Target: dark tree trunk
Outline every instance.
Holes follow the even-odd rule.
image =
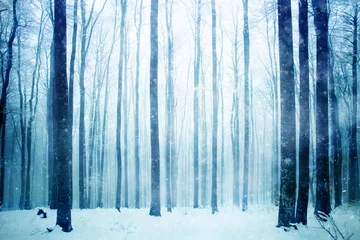
[[[54,117],[54,111],[55,111],[53,99],[54,97],[54,44],[52,38],[52,42],[50,52],[50,74],[48,88],[47,97],[48,101],[47,106],[47,119],[48,141],[48,163],[49,185],[49,205],[50,209],[56,209],[58,192],[57,189],[58,178],[57,169],[57,163],[54,159],[54,144],[55,134],[54,130],[55,126]]]
[[[348,199],[349,203],[357,202],[360,198],[359,185],[359,166],[358,162],[357,139],[357,83],[358,79],[357,78],[358,58],[357,53],[358,55],[358,11],[359,7],[357,3],[355,6],[355,12],[353,18],[353,42],[352,40],[353,45],[352,68],[352,113],[351,136],[349,139],[350,152],[349,153],[349,172]]]
[[[244,14],[244,27],[243,31],[244,41],[244,81],[245,91],[244,96],[245,100],[244,113],[245,117],[244,128],[245,133],[244,134],[244,164],[243,187],[242,211],[246,211],[248,207],[248,196],[249,174],[249,164],[250,142],[250,111],[251,111],[249,102],[250,98],[249,93],[249,73],[250,51],[249,25],[248,14],[248,0],[243,0]]]
[[[140,53],[140,46],[141,42],[140,39],[141,35],[142,17],[142,8],[143,0],[140,0],[139,13],[139,20],[136,25],[137,29],[136,38],[137,38],[136,61],[136,68],[135,91],[135,127],[134,131],[135,135],[135,208],[139,209],[140,207],[140,139],[139,132],[140,128],[139,121],[139,87]],[[136,3],[137,5],[137,0]]]
[[[197,15],[195,35],[195,50],[194,73],[194,102],[193,109],[194,133],[193,138],[194,150],[194,157],[193,161],[194,167],[194,196],[193,207],[198,209],[199,205],[198,201],[199,197],[199,120],[198,122],[199,114],[199,86],[200,64],[200,35],[201,13],[201,0],[197,0]]]
[[[330,53],[330,59],[329,64],[330,70],[329,75],[329,90],[331,106],[331,111],[332,127],[333,131],[332,136],[333,151],[334,163],[334,192],[335,208],[342,205],[342,191],[343,193],[342,184],[342,141],[340,132],[339,117],[339,112],[338,101],[335,90],[334,71],[334,57],[331,49],[329,49]]]
[[[329,132],[328,125],[329,127],[328,114],[328,71],[329,59],[328,36],[328,11],[327,0],[313,0],[314,17],[314,21],[316,33],[316,196],[315,213],[320,211],[326,214],[329,214],[331,210],[330,201],[329,178],[329,157],[328,153],[329,145]]]
[[[296,222],[307,226],[307,213],[309,194],[309,151],[310,137],[309,98],[309,65],[308,42],[308,0],[299,0],[299,48],[300,82],[300,128],[299,151],[299,178],[298,195],[296,213]]]
[[[211,202],[212,214],[218,212],[217,199],[217,145],[218,135],[217,137],[218,131],[218,91],[217,68],[217,62],[216,39],[216,11],[215,0],[211,0],[212,18],[212,73],[212,77],[213,107],[213,117],[212,140],[212,181]]]
[[[71,188],[70,183],[72,178],[70,169],[71,165],[70,160],[70,148],[69,141],[71,137],[71,133],[68,131],[69,125],[68,90],[66,71],[66,0],[55,1],[54,8],[54,81],[55,95],[53,100],[56,107],[54,119],[56,123],[55,132],[54,156],[57,163],[57,170],[59,178],[58,185],[58,191],[57,214],[56,224],[62,227],[63,231],[68,232],[72,231],[71,218]]]
[[[121,108],[122,92],[123,70],[124,43],[125,19],[127,4],[127,0],[121,0],[121,11],[120,34],[120,53],[119,57],[118,78],[118,89],[117,110],[117,114],[116,137],[116,146],[117,168],[117,174],[116,197],[116,201],[115,205],[116,209],[120,212],[121,197],[121,188],[122,170],[121,147]]]
[[[71,162],[70,171],[71,177],[72,175],[72,152],[73,140],[72,136],[73,130],[73,104],[74,86],[75,64],[76,53],[77,41],[77,32],[78,22],[77,24],[78,19],[77,18],[78,0],[74,0],[74,13],[73,11],[74,20],[72,36],[72,47],[70,61],[69,85],[69,97],[68,101],[69,105],[69,131],[71,135],[69,142],[70,146],[71,146],[69,155],[71,160],[69,161]],[[73,190],[72,183],[72,177],[71,180],[71,184],[70,182],[71,192],[71,203],[73,198],[72,196],[73,194],[72,188]]]
[[[151,142],[151,195],[150,212],[150,216],[161,216],[160,193],[160,158],[159,137],[158,104],[158,0],[151,0],[150,33],[151,48],[150,71],[150,112]]]
[[[280,99],[284,99],[281,102],[281,138],[280,191],[280,202],[278,220],[278,227],[284,226],[287,227],[295,220],[296,181],[296,134],[295,99],[295,88],[294,73],[293,50],[292,23],[291,4],[291,0],[278,0],[279,51],[280,67]]]
[[[1,131],[0,162],[0,208],[4,205],[5,174],[5,150],[6,116],[7,92],[10,80],[10,73],[12,68],[13,60],[13,43],[16,35],[16,31],[18,26],[17,13],[17,7],[16,9],[17,0],[13,0],[13,24],[12,28],[7,45],[7,60],[5,74],[5,78],[2,85],[2,92],[0,102],[0,127]]]

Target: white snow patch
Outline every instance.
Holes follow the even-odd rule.
[[[248,212],[242,212],[240,208],[230,207],[219,208],[219,213],[211,215],[211,209],[175,208],[172,213],[167,213],[166,209],[162,209],[162,217],[152,217],[148,215],[150,209],[122,209],[120,213],[114,209],[72,210],[72,225],[74,229],[71,233],[63,233],[59,227],[49,234],[45,228],[54,226],[56,218],[56,211],[46,210],[49,218],[43,219],[36,216],[37,210],[23,210],[0,212],[0,239],[14,240],[49,239],[55,240],[64,239],[84,239],[88,240],[107,239],[136,239],[140,240],[149,239],[169,239],[173,240],[190,239],[251,239],[284,240],[293,239],[297,240],[310,239],[330,239],[327,233],[320,226],[312,214],[313,210],[309,209],[308,227],[300,225],[298,231],[294,230],[286,232],[282,229],[276,228],[278,212],[277,208],[270,206],[250,206]],[[341,229],[354,233],[353,239],[360,239],[360,217],[352,210],[337,210],[333,215]]]

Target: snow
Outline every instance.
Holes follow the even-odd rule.
[[[162,217],[152,217],[148,216],[149,209],[122,209],[121,213],[114,209],[103,209],[81,210],[76,209],[72,211],[72,225],[74,229],[71,233],[63,233],[59,227],[50,233],[46,231],[46,227],[53,227],[56,217],[56,211],[46,209],[49,218],[43,219],[36,215],[38,209],[0,212],[0,239],[6,240],[35,239],[50,239],[54,240],[65,239],[84,239],[88,240],[103,239],[169,239],[173,240],[182,239],[263,239],[271,240],[306,239],[331,239],[325,230],[321,228],[312,213],[313,211],[309,209],[308,227],[298,225],[299,230],[293,230],[286,232],[282,229],[274,227],[277,223],[277,208],[270,206],[251,206],[247,212],[242,212],[240,208],[231,207],[219,208],[220,212],[212,216],[210,209],[175,208],[172,213],[167,213],[166,209],[162,209]],[[343,233],[353,233],[352,240],[360,239],[360,217],[359,210],[342,207],[335,210],[333,215],[338,226]]]

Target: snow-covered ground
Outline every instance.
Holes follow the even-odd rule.
[[[251,206],[246,213],[237,208],[221,208],[219,213],[212,215],[210,209],[177,208],[171,213],[167,213],[166,209],[162,209],[162,217],[150,217],[147,209],[136,210],[132,209],[122,209],[121,214],[114,209],[72,210],[72,223],[74,230],[69,233],[63,233],[59,227],[50,233],[46,231],[46,227],[53,227],[56,217],[56,211],[46,210],[49,218],[43,219],[36,215],[37,210],[8,211],[0,212],[0,240],[23,239],[29,240],[52,239],[56,240],[83,239],[89,240],[108,239],[142,239],[167,239],[172,240],[179,239],[219,239],[223,240],[242,239],[270,240],[307,239],[331,239],[328,233],[322,229],[310,210],[307,227],[299,226],[299,230],[293,230],[286,232],[282,229],[276,228],[278,211],[275,207]],[[333,215],[342,233],[354,233],[351,240],[360,240],[360,218],[359,209],[351,209],[343,207],[334,211]]]

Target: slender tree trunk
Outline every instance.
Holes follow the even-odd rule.
[[[309,98],[309,65],[308,42],[308,4],[307,0],[299,0],[299,48],[300,82],[300,128],[299,151],[299,178],[298,195],[296,213],[296,222],[307,226],[307,212],[309,196],[309,157],[310,137]]]
[[[166,0],[165,11],[166,9],[166,18],[167,40],[167,70],[166,101],[166,127],[165,125],[166,133],[166,195],[166,204],[168,212],[172,212],[172,175],[172,162],[175,160],[173,151],[176,149],[173,147],[175,144],[174,139],[175,141],[174,118],[175,113],[174,104],[174,91],[173,68],[173,44],[172,21],[172,7],[173,1]]]
[[[18,57],[17,61],[18,65],[17,73],[18,81],[18,85],[20,109],[20,132],[21,140],[20,144],[21,160],[20,169],[21,179],[20,196],[19,209],[23,209],[24,207],[25,190],[26,164],[26,131],[24,113],[24,102],[26,102],[26,99],[24,99],[25,95],[23,95],[21,82],[22,82],[20,71],[21,61],[21,43],[20,34],[17,35],[18,53]]]
[[[117,169],[117,174],[116,197],[116,203],[115,207],[120,213],[121,195],[121,186],[122,170],[121,147],[121,109],[122,92],[123,70],[124,42],[125,20],[127,4],[127,0],[121,0],[121,11],[120,34],[120,53],[119,57],[118,78],[118,90],[117,109],[116,142],[116,147]]]
[[[110,66],[110,62],[112,55],[115,43],[116,36],[117,20],[117,1],[116,3],[114,19],[114,24],[113,31],[112,42],[109,54],[107,60],[105,82],[105,96],[104,103],[103,118],[101,134],[101,143],[100,164],[99,182],[98,197],[98,202],[97,206],[101,208],[104,206],[104,199],[103,195],[104,187],[104,173],[105,159],[106,141],[106,137],[107,115],[108,98],[109,92],[109,82],[110,72],[109,74]]]
[[[41,54],[41,45],[43,36],[42,31],[42,27],[44,19],[44,12],[42,12],[40,19],[40,23],[38,35],[38,40],[36,52],[35,65],[32,74],[32,81],[30,97],[29,102],[29,115],[26,138],[27,160],[26,175],[25,190],[25,194],[24,209],[31,209],[31,192],[30,188],[31,182],[30,172],[32,163],[32,131],[33,133],[32,125],[35,118],[38,100],[38,87],[40,74],[41,60],[40,56]]]
[[[76,56],[77,36],[77,31],[78,23],[77,14],[78,4],[78,0],[74,0],[74,13],[73,11],[74,20],[72,36],[72,47],[70,61],[69,85],[69,100],[68,98],[69,106],[69,131],[71,134],[70,143],[69,143],[71,147],[70,150],[71,165],[70,170],[70,174],[72,177],[72,152],[73,140],[72,136],[73,130],[73,94],[74,90],[75,60]],[[73,190],[72,182],[70,183],[71,191],[71,203],[73,199],[73,196],[72,198],[73,193],[72,188]]]
[[[201,89],[202,87],[201,102],[202,121],[201,128],[201,136],[202,140],[201,145],[201,183],[202,187],[201,196],[201,203],[204,208],[208,205],[208,145],[207,138],[208,140],[207,130],[206,103],[205,99],[206,99],[206,89],[204,69],[202,66]],[[200,58],[201,60],[201,55]]]
[[[314,21],[316,33],[316,196],[315,213],[320,211],[326,214],[329,214],[331,210],[330,201],[329,178],[329,157],[328,153],[329,145],[329,131],[328,127],[329,123],[328,118],[328,71],[329,59],[328,36],[328,15],[327,0],[314,0],[313,4],[314,14]]]
[[[85,82],[86,52],[87,25],[85,18],[85,4],[84,0],[80,0],[81,10],[81,17],[82,21],[81,28],[81,39],[80,62],[81,60],[80,66],[79,81],[80,97],[79,130],[79,208],[82,209],[87,208],[86,203],[87,202],[85,185],[86,179],[86,151],[85,134],[86,136],[85,129],[85,85],[84,80]]]
[[[136,14],[135,17],[135,24],[137,29],[136,36],[137,41],[136,58],[136,68],[135,91],[135,131],[134,129],[135,137],[135,208],[139,209],[140,207],[140,139],[139,132],[140,128],[139,121],[139,89],[140,55],[140,46],[141,42],[140,40],[141,36],[142,16],[142,8],[143,0],[140,0],[139,13],[139,19],[137,23],[136,20]],[[136,7],[137,5],[137,0],[136,2]]]
[[[233,166],[233,204],[238,207],[240,206],[240,129],[239,106],[239,97],[240,91],[239,82],[239,43],[238,34],[239,30],[238,15],[238,10],[235,17],[236,19],[234,27],[234,33],[235,35],[233,45],[233,66],[234,82],[235,84],[233,94],[232,118],[231,120],[232,130],[231,128],[232,142]]]
[[[195,35],[195,49],[194,72],[194,103],[193,107],[194,133],[193,137],[194,149],[194,189],[194,196],[193,207],[197,209],[199,205],[198,201],[199,189],[199,120],[198,122],[199,114],[199,86],[200,64],[200,37],[201,15],[201,0],[197,0],[197,15]]]
[[[245,97],[245,104],[244,108],[245,120],[244,124],[245,128],[245,136],[244,142],[245,140],[244,159],[244,165],[243,186],[242,211],[246,211],[248,207],[248,201],[249,169],[250,137],[250,106],[249,102],[250,98],[249,93],[249,73],[250,51],[250,42],[249,31],[248,8],[248,0],[243,0],[244,14],[244,27],[243,31],[244,39],[244,76],[245,94],[244,99]]]
[[[218,91],[217,68],[217,62],[216,39],[216,11],[215,0],[211,0],[212,18],[212,73],[212,77],[213,107],[213,118],[212,141],[212,181],[211,202],[212,214],[218,212],[217,199],[217,143],[218,137],[217,139],[218,129]]]
[[[150,70],[150,112],[151,142],[151,195],[150,212],[150,216],[161,216],[160,193],[160,158],[159,135],[158,106],[158,0],[151,0],[151,6],[150,27],[151,25],[150,34],[151,49]]]
[[[70,174],[70,169],[71,165],[70,160],[70,150],[71,146],[69,145],[71,134],[68,130],[70,123],[68,101],[68,90],[66,70],[66,0],[61,0],[59,1],[55,1],[54,10],[54,81],[55,94],[53,100],[56,107],[54,118],[56,122],[55,126],[55,136],[54,155],[57,162],[57,170],[59,178],[58,185],[58,191],[57,214],[56,224],[60,226],[64,232],[68,232],[72,231],[71,218],[71,187],[70,185],[72,176]]]
[[[287,227],[295,220],[296,183],[296,124],[295,101],[295,88],[294,71],[293,48],[292,25],[291,2],[290,0],[278,0],[278,10],[279,46],[280,68],[280,98],[284,100],[281,103],[281,157],[280,192],[280,202],[278,220],[278,227],[284,226]]]
[[[130,50],[128,42],[129,41],[128,30],[125,34],[124,41],[125,41],[124,46],[124,102],[124,111],[124,126],[129,126],[128,125],[129,121],[129,113],[130,105],[128,101],[128,96],[129,80],[127,76],[127,72],[129,57]],[[124,150],[124,207],[128,209],[129,205],[128,200],[129,202],[128,189],[129,186],[128,181],[128,128],[126,127],[124,129],[124,142],[123,146]]]
[[[334,162],[334,192],[335,208],[342,205],[342,191],[343,193],[342,186],[342,141],[340,132],[339,119],[339,112],[338,101],[335,90],[334,71],[334,58],[331,48],[330,51],[330,59],[329,64],[330,70],[329,75],[329,87],[330,91],[329,91],[331,103],[331,115],[333,132],[332,135],[333,150]]]

